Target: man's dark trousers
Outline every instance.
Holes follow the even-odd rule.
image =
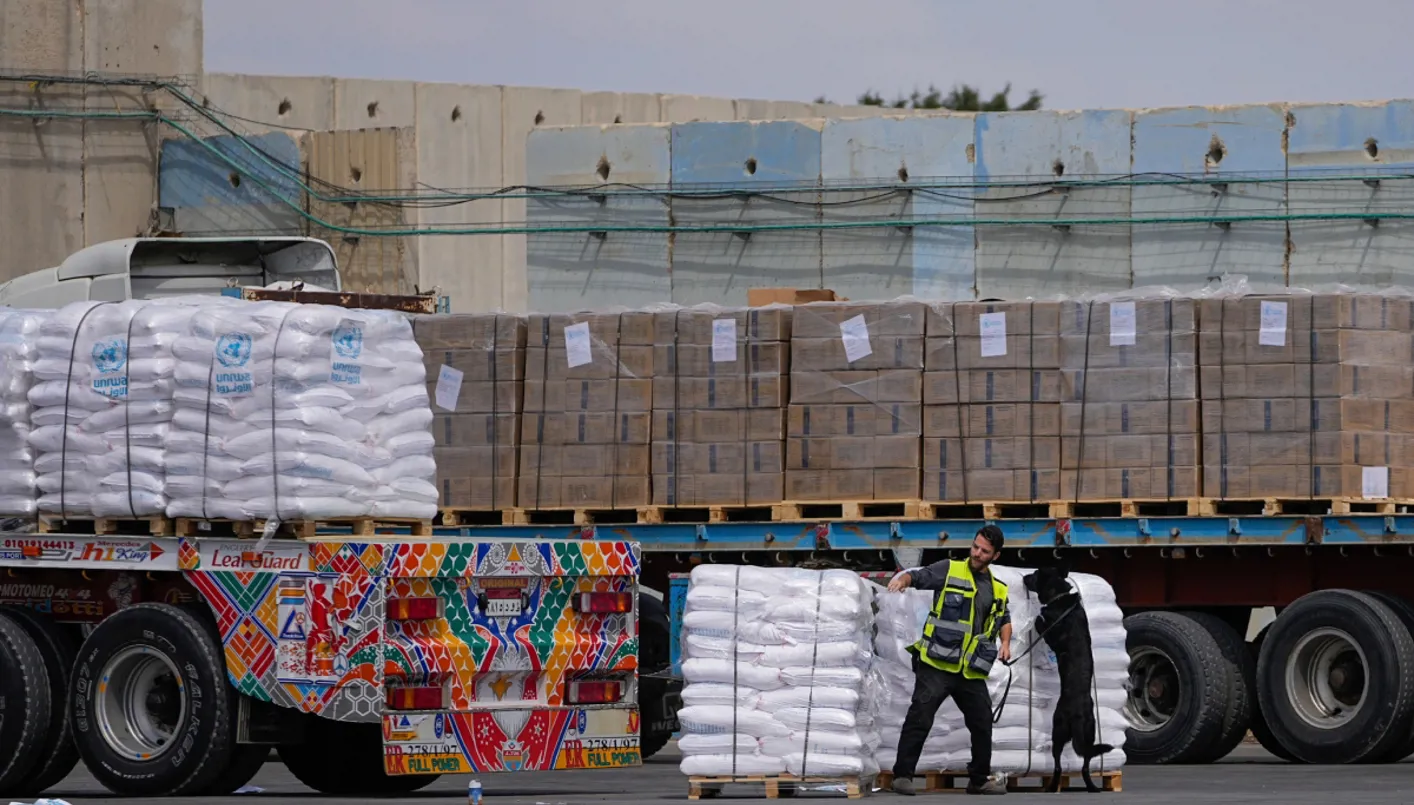
[[[970,781],[979,784],[985,781],[990,771],[992,744],[992,714],[990,696],[985,679],[967,679],[960,673],[944,672],[914,658],[915,686],[910,706],[903,724],[893,772],[896,779],[913,777],[916,766],[938,710],[944,701],[951,695],[962,714],[971,738],[971,762],[968,767]]]

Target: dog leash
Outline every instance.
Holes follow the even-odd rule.
[[[1072,588],[1078,599],[1067,609],[1038,634],[1022,652],[1009,660],[1001,662],[1008,669],[1008,679],[1001,699],[992,715],[994,725],[999,722],[1005,708],[1014,677],[1012,666],[1026,656],[1042,641],[1044,637],[1082,604],[1079,588]],[[1052,598],[1052,602],[1041,603],[1043,608],[1056,600]]]

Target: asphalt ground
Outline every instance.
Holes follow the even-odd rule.
[[[1153,805],[1256,802],[1281,804],[1382,803],[1414,803],[1414,764],[1326,767],[1292,765],[1280,762],[1254,745],[1244,745],[1221,763],[1199,766],[1138,766],[1125,769],[1122,793],[1087,795],[1082,791],[1064,793],[1068,800],[1089,796]],[[572,805],[605,802],[652,804],[687,801],[687,782],[678,769],[678,754],[673,744],[639,768],[626,770],[492,775],[481,778],[486,805]],[[156,802],[173,805],[283,805],[287,803],[464,803],[469,777],[448,777],[411,796],[396,799],[323,797],[301,786],[278,761],[270,761],[253,782],[260,792],[221,798],[126,799],[110,796],[85,770],[77,771],[47,795],[77,805],[92,803],[145,805]],[[759,786],[738,785],[727,788],[720,799],[738,801],[766,801]],[[1004,801],[1053,801],[1055,795],[1011,793]],[[806,791],[801,799],[849,801],[841,794]],[[905,801],[893,794],[876,792],[869,801]],[[952,795],[919,795],[923,798]]]

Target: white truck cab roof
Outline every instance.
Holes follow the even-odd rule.
[[[220,294],[225,288],[298,284],[341,291],[335,256],[329,244],[315,237],[277,237],[191,238],[130,238],[99,243],[72,254],[56,267],[37,271],[0,284],[0,306],[46,309],[57,308],[75,301],[118,301],[193,294]]]

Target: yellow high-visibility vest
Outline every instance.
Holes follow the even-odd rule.
[[[983,628],[979,634],[973,634],[974,601],[977,586],[967,560],[952,560],[949,564],[948,576],[944,588],[936,595],[934,605],[923,631],[923,637],[913,645],[913,649],[921,661],[946,672],[961,673],[968,679],[986,679],[998,655],[998,616],[1007,609],[1007,586],[992,575],[993,605],[984,616]]]

